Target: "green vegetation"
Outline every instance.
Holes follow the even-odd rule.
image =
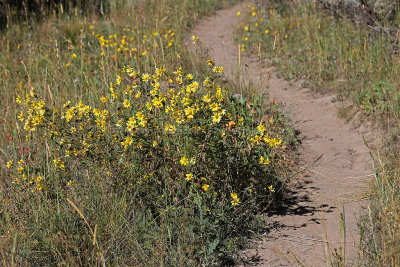
[[[308,87],[325,92],[333,92],[337,94],[336,100],[352,99],[351,103],[345,109],[347,118],[351,118],[358,112],[362,112],[366,118],[378,123],[387,133],[383,148],[376,157],[375,185],[371,194],[373,203],[373,207],[361,222],[363,243],[360,249],[364,252],[366,265],[378,266],[397,266],[400,262],[398,226],[400,221],[399,198],[400,187],[399,178],[398,140],[400,107],[400,70],[397,39],[395,41],[386,29],[398,28],[396,16],[389,21],[378,22],[383,25],[378,31],[361,20],[355,23],[338,10],[333,14],[341,14],[341,19],[333,16],[330,10],[320,9],[316,3],[296,1],[261,1],[259,5],[253,6],[237,15],[245,17],[237,32],[237,40],[241,45],[243,51],[247,51],[269,60],[271,64],[277,67],[280,76],[289,79],[303,79]]]
[[[93,14],[102,15],[108,15],[110,11],[110,1],[106,0],[2,0],[0,3],[0,29],[9,28],[22,23],[28,24],[37,22],[38,20],[45,19],[49,16],[53,15],[64,16],[77,16],[78,14],[85,15]],[[119,6],[124,6],[126,1],[124,0],[112,1],[112,4]]]
[[[355,25],[349,19],[338,20],[328,15],[321,10],[317,13],[314,5],[286,5],[277,4],[264,8],[257,9],[256,16],[250,16],[252,20],[244,22],[241,26],[240,34],[243,50],[249,49],[255,52],[260,51],[260,56],[270,59],[272,64],[278,66],[280,75],[287,79],[305,79],[311,82],[309,86],[316,90],[331,91],[337,92],[339,99],[351,98],[355,106],[355,113],[360,108],[364,110],[366,115],[375,116],[377,120],[384,117],[391,116],[398,117],[400,104],[397,89],[399,85],[398,77],[400,73],[397,56],[393,44],[388,36],[368,31],[367,25]]]
[[[182,45],[188,29],[198,18],[235,1],[180,1],[152,0],[118,5],[111,2],[109,18],[105,19],[80,16],[52,16],[42,22],[29,25],[17,24],[0,34],[1,109],[0,156],[0,251],[4,265],[78,265],[191,266],[232,264],[236,252],[259,224],[258,212],[278,203],[283,194],[288,164],[285,158],[286,148],[294,142],[294,136],[275,104],[268,104],[253,90],[240,91],[238,86],[225,81],[220,67],[209,58],[192,58]],[[201,45],[195,36],[193,45]]]

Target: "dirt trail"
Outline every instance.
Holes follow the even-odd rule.
[[[242,59],[241,76],[246,77],[267,90],[271,98],[276,98],[287,106],[295,128],[300,131],[300,161],[304,171],[298,181],[298,185],[293,187],[293,194],[288,201],[288,206],[286,210],[270,215],[274,226],[271,231],[267,233],[257,249],[249,250],[244,253],[249,258],[249,263],[243,265],[272,266],[295,266],[294,255],[301,264],[308,266],[326,266],[326,240],[328,240],[330,248],[339,247],[342,241],[339,228],[340,215],[344,206],[346,222],[346,266],[352,265],[357,257],[357,247],[359,236],[357,223],[362,202],[360,196],[368,187],[368,181],[373,177],[368,151],[361,136],[371,137],[368,129],[347,124],[337,117],[338,105],[331,102],[332,96],[316,96],[298,84],[294,85],[276,78],[273,68],[263,68],[257,60]],[[234,32],[241,19],[235,13],[245,9],[250,2],[242,2],[231,8],[219,11],[215,16],[200,22],[193,32],[210,51],[218,65],[223,65],[227,77],[234,78],[233,74],[238,67],[238,47],[233,43]]]

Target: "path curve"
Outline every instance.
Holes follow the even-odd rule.
[[[344,207],[346,220],[346,266],[352,266],[358,254],[359,229],[357,224],[362,202],[360,197],[368,188],[368,182],[373,176],[367,148],[364,144],[362,136],[371,132],[367,128],[357,127],[345,123],[337,117],[338,104],[332,103],[332,96],[317,96],[298,84],[294,85],[276,78],[273,68],[263,67],[258,60],[244,59],[241,66],[241,77],[247,77],[267,91],[271,98],[279,99],[286,106],[292,119],[294,128],[300,131],[301,145],[299,149],[301,165],[305,170],[298,180],[298,186],[293,187],[292,203],[285,211],[271,215],[270,219],[275,225],[259,244],[257,249],[248,250],[244,253],[249,262],[242,265],[273,266],[293,266],[300,263],[306,266],[326,266],[326,261],[327,239],[331,250],[335,247],[339,247],[343,240],[340,236],[339,217]],[[234,32],[240,20],[235,12],[245,10],[249,2],[245,1],[227,9],[219,11],[216,15],[201,21],[193,31],[193,35],[199,36],[203,45],[209,49],[217,64],[223,66],[226,75],[233,80],[238,66],[238,48],[234,43]]]

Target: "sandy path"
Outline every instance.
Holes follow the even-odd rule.
[[[329,240],[330,250],[339,246],[343,240],[340,236],[339,218],[344,206],[346,221],[346,266],[352,265],[357,257],[357,247],[359,236],[357,223],[362,202],[360,196],[368,187],[367,182],[373,177],[367,149],[362,138],[368,131],[345,123],[337,117],[337,104],[332,103],[331,96],[318,96],[299,86],[291,84],[276,78],[271,68],[262,67],[259,61],[244,59],[241,68],[241,77],[246,77],[267,90],[271,98],[276,98],[287,106],[295,128],[301,132],[300,160],[305,171],[300,175],[298,185],[293,188],[294,193],[288,201],[288,206],[286,210],[272,214],[270,218],[275,225],[259,244],[257,249],[249,250],[244,253],[250,260],[246,265],[269,266],[294,266],[293,255],[305,266],[326,266],[326,244],[325,240]],[[199,23],[193,32],[211,52],[217,64],[224,67],[225,72],[230,78],[234,78],[233,74],[238,68],[238,48],[233,41],[234,32],[240,20],[235,12],[245,9],[249,2],[244,2],[228,9],[219,11],[216,15]]]

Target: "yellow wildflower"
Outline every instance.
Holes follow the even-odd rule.
[[[142,80],[146,82],[149,81],[150,77],[151,76],[147,73],[146,73],[142,75]]]
[[[268,188],[270,192],[275,192],[275,190],[273,186],[271,184]]]
[[[233,206],[235,206],[239,204],[240,202],[239,198],[238,198],[236,193],[231,193],[232,200],[231,202]]]
[[[116,124],[117,127],[121,127],[123,123],[123,121],[121,118]]]
[[[13,160],[11,160],[7,162],[7,168],[11,168],[13,164]]]
[[[150,91],[150,95],[154,97],[157,95],[158,91],[155,89]]]
[[[197,37],[193,35],[191,38],[193,43],[194,44],[198,42],[199,41],[199,37]]]
[[[66,168],[64,164],[61,160],[60,158],[57,158],[53,160],[54,163],[56,167],[57,169],[57,167],[65,170],[65,168]]]
[[[121,146],[122,144],[125,148],[127,147],[133,143],[133,141],[132,137],[128,136],[127,136],[124,141],[121,142]]]
[[[282,143],[282,139],[280,138],[276,138],[276,142],[275,140],[276,145],[280,145]]]
[[[185,114],[189,120],[192,119],[193,119],[194,112],[192,108],[190,107],[189,107],[185,109]]]
[[[19,166],[17,170],[18,170],[19,173],[22,173],[24,169],[24,167],[23,166]]]
[[[170,124],[167,124],[165,127],[165,131],[168,132],[175,133],[176,131],[176,127]]]
[[[146,119],[142,119],[139,123],[140,126],[145,127],[147,123],[147,120]]]
[[[186,155],[184,155],[180,160],[181,165],[187,166],[189,162],[189,161],[186,157]]]
[[[191,181],[189,180],[193,179],[193,174],[189,173],[191,174],[186,174],[186,181]]]
[[[203,101],[207,103],[211,102],[211,96],[208,94],[207,94],[203,96]]]
[[[22,111],[21,111],[19,115],[18,114],[18,119],[21,121],[25,120],[24,119],[24,115]]]
[[[152,104],[150,102],[146,102],[146,106],[149,111],[153,110],[152,109]]]
[[[277,144],[275,139],[270,139],[269,142],[269,146],[271,147],[275,147]]]
[[[220,113],[215,113],[212,118],[214,124],[218,123],[220,122],[222,117]]]
[[[266,160],[262,155],[260,158],[260,163],[266,165],[267,165],[271,162],[270,161],[267,157]]]
[[[71,101],[67,101],[63,106],[64,109],[70,106]]]
[[[258,131],[262,134],[263,132],[264,134],[265,128],[263,125],[263,124],[260,123],[258,127],[257,126]]]
[[[129,100],[127,99],[125,99],[123,103],[123,104],[125,108],[129,108],[131,105]]]
[[[102,96],[100,99],[101,102],[106,103],[107,102],[109,98],[105,96]]]
[[[189,81],[193,80],[193,75],[191,74],[187,74],[186,79]]]
[[[207,184],[203,184],[203,186],[202,187],[205,192],[207,192],[208,191],[210,186]]]
[[[220,106],[216,103],[213,103],[209,105],[209,107],[212,111],[216,112],[220,110]]]

